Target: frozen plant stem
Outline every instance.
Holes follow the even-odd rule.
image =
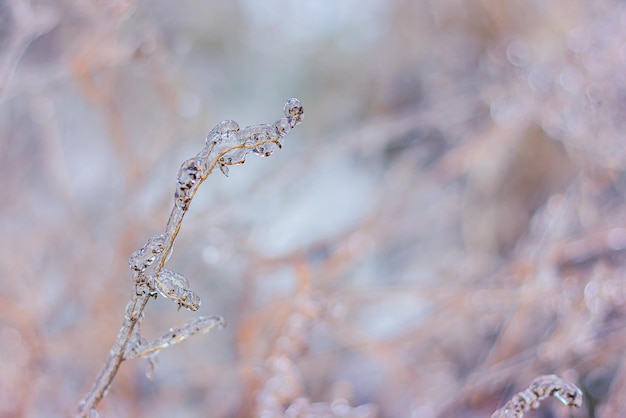
[[[284,108],[284,117],[271,124],[256,125],[240,129],[237,123],[231,120],[220,122],[207,135],[204,148],[194,157],[184,161],[178,172],[174,203],[164,233],[150,238],[143,247],[131,254],[129,264],[134,280],[134,287],[130,301],[127,306],[124,321],[106,361],[89,392],[80,402],[77,417],[86,417],[106,394],[122,362],[137,357],[147,357],[150,361],[162,349],[183,341],[193,334],[207,332],[212,328],[225,325],[222,317],[199,317],[177,329],[172,329],[151,343],[140,335],[140,325],[145,307],[151,297],[155,297],[159,294],[174,301],[181,307],[194,311],[198,310],[201,302],[199,296],[189,288],[189,281],[180,274],[164,269],[183,219],[198,188],[217,166],[226,176],[230,165],[243,164],[249,151],[261,156],[270,156],[276,147],[281,148],[285,135],[303,120],[304,114],[299,100],[293,98],[286,101]]]
[[[582,392],[577,386],[555,375],[544,375],[533,380],[527,389],[514,395],[512,399],[505,405],[494,413],[490,418],[522,418],[526,412],[539,408],[540,402],[550,396],[554,397],[567,406],[576,408],[582,406]]]

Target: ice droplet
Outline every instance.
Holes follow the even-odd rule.
[[[228,137],[236,132],[240,130],[238,123],[233,120],[226,120],[221,122],[217,125],[219,133],[224,137]]]
[[[158,365],[158,360],[157,356],[159,352],[159,351],[154,352],[144,357],[147,358],[148,362],[148,366],[146,370],[146,375],[147,379],[151,381],[154,379],[154,375],[156,367],[157,363]]]
[[[229,169],[227,165],[225,164],[220,164],[219,167],[221,172],[227,177],[228,177],[229,173]]]
[[[145,251],[142,247],[132,253],[129,258],[128,262],[130,269],[139,272],[143,272],[148,265],[146,262]]]
[[[276,147],[276,143],[272,142],[268,142],[264,144],[257,147],[252,150],[254,154],[264,157],[270,156],[272,154]]]
[[[188,309],[192,311],[197,311],[201,305],[201,300],[198,294],[190,290],[187,290],[182,298],[178,301],[179,305]]]
[[[198,180],[202,173],[202,161],[196,158],[192,158],[185,161],[181,166],[178,173],[178,183],[179,187],[188,189],[192,187]]]
[[[245,158],[249,150],[241,147],[242,148],[236,148],[226,153],[219,161],[224,165],[239,165],[245,163]]]
[[[133,271],[142,272],[156,260],[157,255],[163,252],[165,244],[165,235],[157,235],[149,239],[143,247],[133,252],[129,258],[129,266]]]
[[[145,251],[148,253],[156,255],[160,254],[163,252],[165,245],[165,235],[157,235],[149,238],[144,247]]]
[[[290,131],[291,127],[289,123],[289,119],[287,118],[282,118],[275,122],[275,127],[278,133],[282,136],[286,135]]]
[[[270,156],[275,147],[275,144],[281,137],[276,127],[269,124],[264,124],[247,128],[244,132],[248,132],[245,143],[247,147],[252,147],[252,151],[256,154],[262,156]],[[255,145],[260,143],[260,145]]]
[[[255,142],[258,142],[267,140],[271,138],[271,134],[270,129],[272,128],[268,125],[262,125],[257,129],[255,129],[250,132],[250,139]]]
[[[217,124],[209,133],[206,138],[206,145],[216,144],[225,140],[231,137],[240,130],[239,124],[233,120],[226,120]]]
[[[189,282],[183,275],[168,270],[162,269],[158,274],[154,276],[154,282],[157,289],[163,296],[178,303],[179,307],[184,307],[187,309],[194,311],[198,310],[201,304],[200,297],[194,292],[189,289]]]
[[[184,161],[178,172],[177,184],[175,196],[177,206],[182,209],[187,209],[190,201],[193,189],[196,184],[201,178],[203,174],[203,164],[201,159],[197,158],[192,158]]]
[[[290,127],[292,128],[301,123],[304,117],[304,113],[303,108],[301,103],[298,99],[294,98],[290,98],[285,102],[284,109],[284,113],[287,118],[289,122]]]
[[[246,146],[251,147],[255,145],[256,143],[270,139],[272,136],[272,131],[276,131],[271,125],[267,124],[262,125],[258,125],[252,126],[245,128],[243,132],[245,135],[243,142]]]
[[[163,268],[158,274],[154,276],[155,285],[160,293],[165,297],[175,300],[182,298],[189,287],[189,281],[182,275]]]

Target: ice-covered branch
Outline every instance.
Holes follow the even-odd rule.
[[[222,316],[211,316],[207,317],[201,316],[190,321],[178,328],[171,329],[160,337],[150,342],[143,342],[130,349],[124,356],[125,360],[141,357],[148,357],[156,354],[161,350],[184,341],[194,334],[202,333],[206,333],[215,328],[222,328],[227,324]]]
[[[139,357],[148,357],[153,367],[153,356],[164,348],[182,342],[192,335],[206,332],[215,327],[225,325],[221,317],[200,317],[177,329],[171,329],[161,337],[149,343],[141,335],[139,329],[145,307],[150,298],[159,294],[177,303],[181,307],[194,311],[198,310],[201,304],[200,297],[190,289],[190,283],[183,275],[164,269],[183,219],[198,188],[217,166],[223,174],[228,175],[228,166],[243,164],[249,152],[262,156],[269,156],[277,148],[281,148],[286,134],[303,120],[304,114],[300,101],[293,98],[286,101],[284,108],[284,117],[271,124],[256,125],[241,129],[235,121],[229,120],[218,123],[207,135],[203,149],[195,156],[183,162],[178,172],[174,196],[174,204],[164,232],[148,239],[142,247],[131,254],[128,261],[134,280],[134,289],[127,307],[123,324],[119,331],[114,345],[92,388],[79,405],[78,416],[83,417],[88,415],[107,392],[120,365],[124,360]]]
[[[514,395],[510,401],[503,407],[492,414],[491,418],[522,418],[526,412],[539,408],[540,402],[550,396],[553,396],[566,406],[575,407],[580,407],[582,404],[582,392],[577,386],[555,375],[545,375],[537,378],[530,384],[528,388]]]

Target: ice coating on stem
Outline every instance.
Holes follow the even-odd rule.
[[[553,396],[566,406],[579,408],[582,405],[583,395],[581,390],[574,384],[556,375],[544,375],[533,380],[527,389],[516,394],[512,398],[506,405],[494,413],[490,418],[522,418],[526,412],[539,408],[540,402],[550,396]]]
[[[126,318],[131,321],[136,321],[142,318],[143,317],[143,313],[138,305],[132,301],[127,304],[125,312],[125,318]]]
[[[182,342],[194,334],[204,334],[215,328],[221,329],[226,326],[226,322],[222,316],[200,316],[190,321],[178,328],[171,328],[162,336],[150,342],[144,342],[134,350],[128,353],[127,359],[142,357],[154,357],[160,350]]]
[[[274,142],[268,142],[266,143],[258,146],[253,149],[253,153],[262,157],[267,157],[271,155],[275,149],[276,145]]]
[[[144,346],[148,345],[148,340],[137,332],[129,341],[125,351],[124,352],[124,358],[126,359],[136,357],[142,351]]]
[[[167,298],[175,301],[181,306],[193,311],[198,310],[201,304],[201,300],[197,294],[189,289],[189,281],[182,275],[163,268],[159,273],[153,276],[155,286],[162,295]]]
[[[206,138],[206,145],[208,146],[215,145],[221,142],[226,141],[237,132],[241,129],[240,128],[236,121],[230,120],[226,120],[217,124],[209,133]]]
[[[301,103],[298,99],[294,98],[289,98],[286,102],[284,106],[284,113],[288,120],[291,128],[295,127],[301,123],[304,117],[304,112],[303,107]]]
[[[165,241],[165,235],[157,235],[149,239],[143,247],[133,252],[129,258],[129,267],[136,272],[142,272],[156,260],[157,256],[164,251]]]
[[[190,202],[194,192],[194,186],[200,181],[203,176],[204,170],[204,166],[203,161],[199,158],[191,158],[182,163],[178,172],[176,194],[175,192],[176,205],[182,209],[186,209]]]
[[[221,157],[219,161],[221,165],[239,165],[245,163],[245,158],[249,150],[243,147],[239,147],[233,149],[229,151]]]
[[[278,141],[282,136],[278,131],[275,125],[265,124],[267,125],[260,125],[249,128],[250,132],[246,140],[247,146],[252,147],[252,151],[257,155],[265,157],[271,155]]]
[[[300,124],[304,116],[303,107],[298,99],[292,98],[287,100],[284,106],[284,117],[271,124],[263,124],[251,126],[242,129],[233,121],[224,121],[217,125],[207,136],[207,145],[213,145],[224,152],[218,161],[220,169],[224,175],[228,176],[229,171],[227,166],[243,164],[247,155],[251,150],[254,154],[264,157],[270,156],[276,148],[282,148],[284,138],[291,129]]]
[[[281,137],[286,135],[291,129],[291,127],[290,122],[288,118],[282,118],[277,121],[274,123],[275,128]],[[279,147],[281,146],[279,143]]]
[[[183,341],[193,334],[207,332],[212,328],[225,326],[222,317],[200,317],[178,329],[170,329],[165,335],[148,344],[140,334],[139,329],[146,304],[158,292],[188,309],[197,310],[200,305],[200,297],[188,288],[188,282],[184,277],[163,268],[172,252],[173,244],[180,229],[183,218],[198,187],[217,166],[224,174],[228,174],[228,166],[242,164],[248,152],[264,156],[270,155],[276,147],[281,148],[285,135],[302,121],[304,114],[300,100],[288,99],[284,106],[284,117],[271,124],[253,126],[241,129],[237,123],[231,120],[220,122],[207,135],[204,148],[194,157],[184,162],[178,172],[175,195],[175,202],[163,235],[154,236],[141,248],[130,255],[129,264],[135,279],[135,287],[125,313],[124,323],[119,331],[115,342],[104,365],[86,396],[80,401],[77,416],[84,417],[95,413],[95,406],[107,393],[122,361],[139,356],[150,356],[162,349]],[[152,265],[150,273],[145,272]]]
[[[147,379],[151,381],[154,379],[154,375],[156,367],[158,360],[157,356],[158,352],[153,353],[144,357],[148,360],[148,366],[146,370],[146,375]]]

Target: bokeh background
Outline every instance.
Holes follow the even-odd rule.
[[[127,256],[164,227],[171,207],[177,166],[202,148],[206,134],[219,120],[234,119],[242,126],[276,121],[287,97],[299,97],[307,113],[303,124],[289,134],[284,148],[265,160],[251,155],[244,166],[232,167],[228,179],[216,171],[196,194],[167,267],[185,275],[204,303],[197,315],[223,314],[229,325],[161,352],[152,382],[146,378],[146,360],[125,361],[99,411],[105,416],[196,417],[486,417],[538,375],[558,373],[585,390],[585,406],[572,412],[549,400],[532,417],[626,417],[626,258],[626,143],[624,137],[626,102],[626,8],[617,0],[418,0],[181,1],[155,0],[0,0],[0,417],[59,417],[73,414],[104,361],[121,323],[132,286]],[[149,304],[141,331],[150,339],[196,316],[161,298]]]

